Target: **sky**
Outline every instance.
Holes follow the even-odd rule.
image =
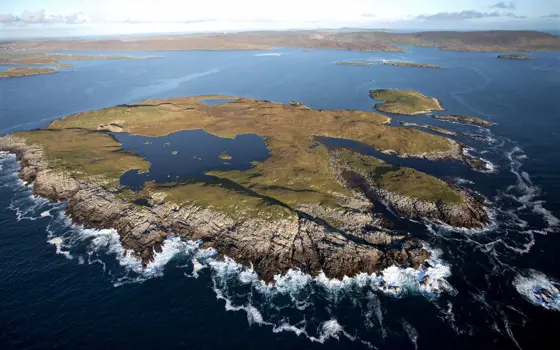
[[[466,30],[513,29],[560,30],[560,0],[529,0],[507,1],[485,0],[383,0],[203,0],[14,0],[1,0],[0,5],[0,39],[38,37],[91,36],[121,34],[261,30],[333,28],[343,27],[416,30]]]

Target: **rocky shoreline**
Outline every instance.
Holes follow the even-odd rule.
[[[360,191],[356,191],[354,210],[343,213],[336,211],[325,213],[325,209],[312,205],[293,208],[294,215],[287,218],[270,221],[254,218],[236,221],[219,212],[193,205],[181,206],[152,196],[145,205],[138,205],[119,198],[119,190],[76,179],[49,167],[41,148],[27,145],[24,139],[10,135],[0,137],[0,150],[15,154],[20,163],[20,177],[25,181],[33,184],[34,194],[56,201],[68,201],[67,212],[75,223],[91,228],[113,228],[118,231],[123,248],[131,250],[146,266],[161,248],[163,241],[171,234],[203,242],[203,247],[214,247],[221,256],[227,256],[247,266],[251,265],[263,280],[272,281],[274,275],[296,268],[315,276],[322,271],[330,278],[340,278],[354,275],[361,272],[372,273],[393,265],[419,267],[430,256],[419,241],[404,234],[395,233],[385,228],[386,224],[382,217],[372,214],[373,208]],[[376,189],[374,184],[370,183],[373,192],[396,209],[399,214],[415,218],[424,217],[441,221],[455,226],[478,227],[484,226],[487,222],[482,201],[465,192],[468,199],[464,207],[451,207],[430,203],[424,203]],[[323,218],[330,215],[341,225],[328,224]]]
[[[439,120],[454,122],[462,124],[465,124],[485,127],[489,127],[494,125],[493,123],[479,118],[457,115],[432,115],[432,118]]]
[[[338,150],[335,148],[330,150],[330,160],[337,172],[337,177],[349,186],[357,189],[363,193],[366,197],[381,201],[387,204],[397,213],[402,217],[414,219],[421,219],[436,220],[454,227],[477,228],[481,228],[485,226],[489,223],[489,218],[485,208],[485,199],[481,196],[474,192],[454,185],[450,185],[452,189],[461,195],[463,201],[456,203],[431,202],[397,194],[377,186],[373,177],[372,173],[351,167],[339,158],[337,154]],[[359,154],[353,157],[361,157]]]

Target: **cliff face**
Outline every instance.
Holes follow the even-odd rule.
[[[296,267],[307,273],[315,274],[322,270],[329,277],[341,277],[362,272],[371,273],[392,265],[410,266],[417,267],[428,258],[428,253],[419,242],[406,236],[394,234],[382,228],[383,221],[370,214],[368,207],[355,214],[338,215],[337,219],[343,229],[338,229],[313,214],[323,209],[311,206],[299,208],[292,217],[272,221],[250,219],[236,221],[221,213],[194,205],[181,206],[152,197],[147,205],[136,205],[119,198],[117,191],[70,177],[59,171],[51,169],[40,148],[27,145],[22,138],[11,136],[0,137],[0,150],[15,153],[20,161],[20,176],[24,181],[33,182],[35,194],[54,200],[68,202],[68,212],[74,222],[95,228],[114,228],[118,231],[123,246],[131,251],[146,264],[170,233],[194,240],[201,240],[208,246],[213,246],[222,255],[226,255],[244,264],[252,263],[255,270],[264,280],[271,280],[274,275]]]

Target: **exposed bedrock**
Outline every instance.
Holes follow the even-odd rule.
[[[393,233],[381,227],[383,221],[371,213],[371,207],[360,207],[347,213],[326,213],[312,205],[293,209],[293,215],[286,218],[270,221],[254,218],[236,221],[221,213],[195,205],[179,205],[149,197],[149,205],[137,205],[119,198],[117,190],[69,177],[59,170],[51,170],[39,147],[27,145],[22,138],[11,136],[0,137],[0,150],[15,153],[21,165],[20,176],[24,181],[33,182],[35,194],[57,201],[68,201],[68,213],[74,222],[92,228],[113,228],[118,231],[123,247],[132,251],[144,264],[148,264],[169,234],[179,235],[188,239],[201,240],[207,246],[212,246],[223,256],[228,256],[245,265],[253,264],[255,270],[264,280],[271,280],[275,274],[285,272],[291,268],[298,268],[307,273],[316,274],[322,271],[329,277],[351,276],[361,272],[371,273],[392,265],[417,267],[427,259],[429,254],[418,241],[405,235]],[[335,227],[320,217],[332,217],[340,223],[339,227]],[[399,210],[404,212],[408,207],[403,200]],[[449,212],[458,222],[459,216]],[[470,218],[465,218],[460,222],[467,222]]]

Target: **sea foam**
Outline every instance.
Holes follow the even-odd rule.
[[[528,301],[534,305],[540,306],[550,310],[560,311],[560,283],[553,279],[538,271],[532,270],[528,270],[517,275],[513,282],[515,289]]]

